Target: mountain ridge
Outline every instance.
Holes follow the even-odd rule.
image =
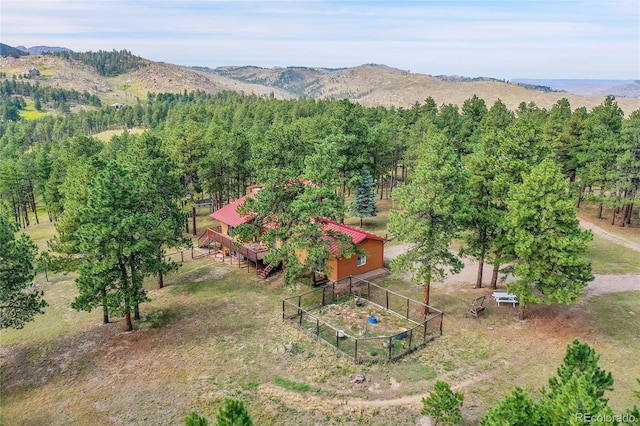
[[[16,49],[20,50],[31,55],[35,55],[36,56],[41,55],[44,53],[69,52],[72,52],[72,50],[64,47],[50,46],[33,46],[28,48],[24,46],[16,46]]]
[[[486,77],[437,76],[415,73],[381,64],[368,64],[347,68],[331,68],[298,66],[265,68],[256,66],[191,67],[144,60],[144,65],[132,71],[108,78],[99,75],[90,67],[78,61],[47,54],[16,57],[8,56],[0,59],[0,67],[8,77],[22,74],[30,68],[38,68],[40,75],[37,79],[38,84],[50,84],[63,88],[87,91],[100,97],[105,104],[120,103],[127,104],[139,99],[145,99],[148,93],[175,92],[202,90],[211,93],[230,90],[247,94],[270,95],[283,99],[303,97],[314,98],[346,98],[367,106],[399,107],[408,108],[431,97],[439,104],[454,104],[461,107],[464,101],[475,95],[485,100],[489,108],[499,98],[513,111],[522,103],[534,102],[540,107],[549,109],[560,99],[567,98],[573,109],[583,106],[590,109],[602,103],[606,95],[579,96],[545,87],[518,82],[512,82]],[[640,98],[615,97],[620,107],[628,114],[640,108]]]

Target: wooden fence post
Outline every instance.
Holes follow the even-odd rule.
[[[355,347],[354,358],[354,362],[357,363],[358,361],[358,338],[355,338]]]
[[[411,350],[412,341],[413,329],[413,327],[409,332],[409,338],[408,349]]]

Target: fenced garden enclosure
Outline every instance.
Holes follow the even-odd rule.
[[[355,363],[372,363],[396,360],[424,346],[436,337],[442,335],[443,319],[443,312],[432,307],[389,290],[372,282],[352,277],[348,277],[339,281],[323,286],[302,294],[283,299],[282,311],[283,321],[291,322],[313,337],[332,346],[339,352],[353,359]]]

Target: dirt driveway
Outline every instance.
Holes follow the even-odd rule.
[[[596,274],[593,281],[589,283],[585,291],[584,299],[603,294],[631,291],[640,291],[640,274]],[[447,276],[443,283],[434,283],[434,288],[442,285],[460,283],[475,283],[478,268],[476,260],[468,259],[463,259],[464,265],[462,270],[459,274]],[[640,244],[611,233],[587,221],[580,220],[581,226],[585,229],[589,229],[595,234],[614,243],[621,245],[635,251],[640,252]],[[385,247],[385,254],[384,261],[386,267],[392,259],[403,253],[409,248],[409,244],[398,244]],[[483,285],[487,285],[492,273],[492,266],[485,264],[483,274]],[[507,277],[506,282],[510,281],[514,277]]]

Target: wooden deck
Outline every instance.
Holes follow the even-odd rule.
[[[250,243],[242,245],[236,244],[231,237],[220,232],[222,230],[219,228],[208,228],[206,232],[200,238],[198,242],[198,247],[203,248],[210,248],[212,245],[216,252],[219,248],[223,253],[223,257],[225,255],[236,257],[238,261],[247,260],[247,270],[249,270],[249,261],[253,262],[256,269],[256,274],[262,277],[261,272],[266,269],[263,260],[270,250],[258,243]]]

